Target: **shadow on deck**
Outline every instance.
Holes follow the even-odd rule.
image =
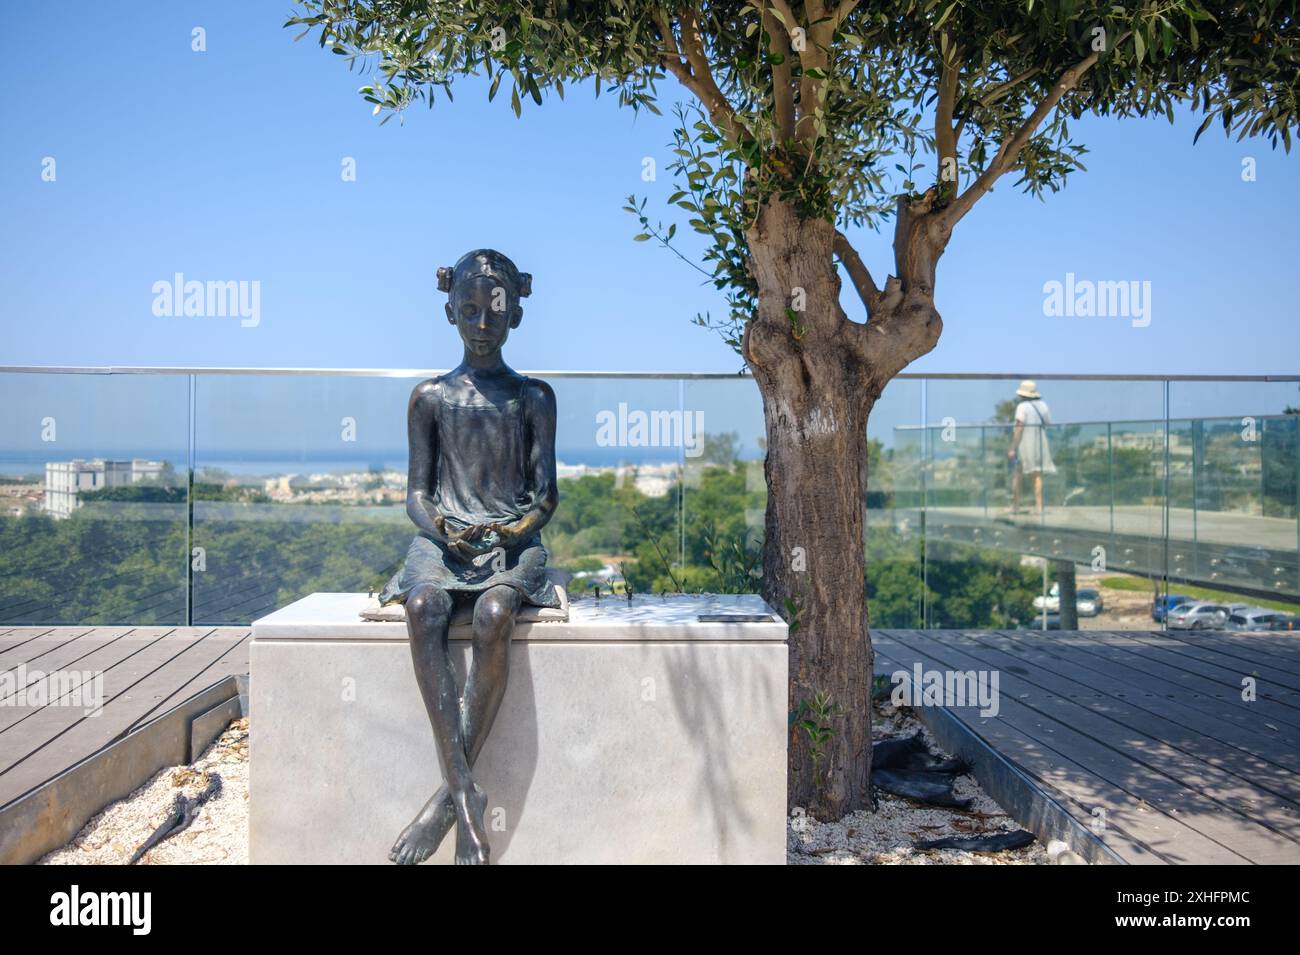
[[[1039,788],[1034,806],[1006,807],[1014,814],[1040,815],[1043,803],[1061,807],[1076,830],[1085,829],[1097,836],[1117,861],[1142,864],[1259,864],[1300,862],[1300,638],[1287,633],[1047,631],[916,631],[872,630],[877,675],[905,671],[996,672],[999,690],[997,715],[981,715],[979,705],[917,707],[917,715],[951,748],[950,740],[966,738]],[[1031,830],[1042,819],[1018,819]]]

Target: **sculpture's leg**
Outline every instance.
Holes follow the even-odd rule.
[[[406,602],[408,632],[416,677],[432,727],[443,777],[447,782],[457,819],[463,821],[465,830],[475,828],[475,815],[479,831],[486,797],[473,785],[461,730],[460,704],[454,667],[448,651],[447,635],[453,603],[449,594],[433,586],[419,586],[412,591]],[[423,812],[399,837],[390,853],[390,859],[401,864],[413,864],[422,861],[435,850],[433,819],[423,819]]]
[[[522,601],[519,592],[505,585],[489,589],[479,597],[475,606],[472,660],[461,704],[461,729],[469,766],[473,766],[482,749],[504,695],[508,672],[508,653],[516,616]],[[394,861],[415,864],[426,860],[437,848],[456,822],[457,816],[449,786],[445,782],[427,802],[415,819],[400,836],[389,857]],[[403,846],[409,846],[411,851],[403,853]],[[408,600],[408,622],[411,614]]]
[[[481,751],[503,699],[507,684],[509,650],[517,614],[522,602],[521,594],[511,586],[498,585],[483,593],[476,602],[473,620],[473,652],[462,704],[462,724],[469,762],[473,765]]]
[[[480,753],[505,692],[508,669],[508,653],[516,614],[521,603],[521,594],[507,586],[495,586],[479,596],[474,607],[472,657],[461,705],[461,718],[468,762],[472,765]],[[465,825],[463,813],[458,812],[456,859],[458,863],[480,861],[487,863],[488,845],[482,815],[487,803],[484,799],[470,825]],[[448,781],[454,805],[456,794]]]

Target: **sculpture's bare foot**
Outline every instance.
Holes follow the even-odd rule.
[[[390,860],[401,865],[417,865],[428,859],[438,848],[456,821],[456,813],[451,801],[448,789],[445,785],[439,788],[408,826],[401,832],[388,856]]]
[[[456,865],[485,865],[489,863],[489,846],[483,819],[487,804],[486,794],[476,783],[467,790],[453,795],[452,800],[455,807],[457,823]]]

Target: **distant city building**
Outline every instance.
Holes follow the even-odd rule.
[[[661,497],[668,493],[672,485],[680,476],[681,465],[677,462],[666,462],[654,464],[634,464],[606,466],[557,462],[557,478],[570,479],[607,474],[614,474],[616,487],[621,487],[629,480],[637,490],[649,497]]]
[[[97,459],[90,460],[74,459],[68,462],[46,462],[45,494],[42,505],[43,510],[57,518],[67,518],[80,504],[79,495],[85,492],[132,484],[144,479],[156,479],[162,474],[164,462],[135,459],[129,461]]]
[[[45,488],[32,482],[19,481],[14,483],[0,483],[0,513],[13,518],[21,518],[40,511]]]
[[[663,497],[669,492],[674,475],[670,476],[659,474],[650,474],[639,472],[634,481],[634,487],[647,497]]]

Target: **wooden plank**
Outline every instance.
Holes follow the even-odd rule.
[[[113,674],[113,668],[123,661],[146,650],[169,633],[173,632],[172,628],[137,628],[131,635],[102,645],[82,660],[78,670],[104,672],[104,691],[107,697],[110,687],[119,680],[119,675]],[[19,746],[15,741],[20,738],[18,727],[44,710],[63,711],[62,718],[52,713],[41,718],[50,721],[67,721],[73,719],[80,710],[74,707],[62,706],[49,707],[43,704],[39,706],[9,707],[0,708],[0,771],[7,765],[3,760],[6,745]]]
[[[0,649],[0,672],[12,670],[24,663],[31,665],[32,661],[53,649],[79,639],[93,637],[96,628],[86,627],[53,628],[6,649]]]
[[[1261,656],[1253,659],[1231,654],[1221,648],[1186,641],[1174,636],[1175,630],[1169,634],[1135,631],[1127,634],[1130,638],[1214,667],[1218,667],[1233,673],[1253,675],[1289,692],[1278,695],[1300,709],[1300,676],[1275,665],[1268,659]]]
[[[95,630],[70,638],[60,631],[45,635],[23,645],[20,660],[17,655],[5,660],[5,654],[0,654],[0,672],[13,673],[23,664],[29,673],[33,670],[40,670],[47,674],[50,670],[68,667],[80,659],[130,633],[130,626],[96,626]]]
[[[55,628],[45,627],[23,627],[14,629],[7,635],[0,638],[0,652],[8,652],[52,631]]]
[[[1165,718],[1201,736],[1231,745],[1258,758],[1274,771],[1279,767],[1291,773],[1300,773],[1300,736],[1274,732],[1263,728],[1257,719],[1249,719],[1214,698],[1188,695],[1177,687],[1143,673],[1114,666],[1104,669],[1098,666],[1097,658],[1081,653],[1066,654],[1057,650],[1052,640],[1030,641],[1023,631],[967,633],[978,642],[1026,657],[1034,665],[1069,678],[1087,687],[1100,687],[1108,696],[1127,702],[1140,709]],[[1171,698],[1170,690],[1180,695],[1177,699]]]
[[[1189,644],[1221,649],[1224,653],[1250,662],[1261,661],[1296,675],[1300,675],[1300,634],[1271,631],[1248,632],[1231,631],[1170,630],[1164,634]]]
[[[8,768],[0,771],[0,804],[18,797],[107,745],[128,731],[142,715],[151,711],[160,686],[180,686],[192,679],[239,641],[238,635],[219,634],[196,636],[176,633],[159,644],[182,645],[181,650],[138,676],[128,685],[115,692],[100,718],[85,718],[62,728],[33,751],[16,761],[8,761]],[[0,735],[0,747],[5,736]]]
[[[19,665],[26,668],[26,679],[30,682],[36,670],[46,674],[56,670],[75,668],[79,661],[130,632],[132,628],[95,628],[92,632],[69,639],[53,634],[45,649],[41,649],[36,640],[26,645],[32,655],[7,667],[0,660],[0,672],[13,673],[16,678]],[[17,685],[11,694],[0,691],[0,702],[18,693]]]
[[[1290,678],[1269,668],[1230,659],[1175,640],[1165,638],[1163,634],[1138,631],[1086,631],[1077,633],[1081,638],[1099,640],[1111,646],[1121,647],[1143,658],[1151,659],[1217,683],[1240,697],[1245,676],[1256,678],[1259,698],[1271,701],[1278,716],[1292,722],[1300,721],[1300,691],[1288,685]]]
[[[1227,727],[1234,727],[1246,733],[1258,735],[1268,741],[1266,748],[1276,751],[1280,747],[1284,752],[1300,754],[1300,730],[1282,722],[1267,727],[1261,719],[1259,710],[1250,708],[1257,705],[1241,699],[1241,691],[1216,691],[1215,695],[1200,692],[1133,665],[1134,657],[1126,652],[1116,652],[1117,659],[1112,659],[1105,653],[1096,653],[1097,645],[1086,643],[1065,649],[1074,664],[1116,681],[1117,691],[1130,692],[1128,688],[1155,699],[1181,705]],[[1022,631],[1001,632],[1014,640]],[[1111,648],[1100,648],[1108,652]]]
[[[111,721],[109,704],[141,679],[165,664],[173,657],[191,648],[198,641],[183,636],[170,629],[158,631],[144,631],[106,645],[82,661],[81,670],[101,671],[103,675],[103,713],[93,719],[100,722]],[[0,777],[16,763],[44,745],[51,739],[86,717],[79,706],[47,705],[38,708],[13,721],[0,710]]]
[[[1014,674],[1003,672],[998,719],[1006,719],[1038,740],[1053,740],[1057,749],[1117,787],[1188,826],[1222,846],[1258,864],[1300,862],[1300,844],[1231,805],[1204,794],[1199,787],[1223,790],[1226,774],[1173,749],[1154,738],[1124,730],[1115,720],[1093,713],[1076,702],[1041,689]],[[925,652],[945,670],[985,669],[978,661],[947,640],[942,630],[898,635],[899,642],[917,652]]]
[[[252,635],[251,630],[246,628],[222,628],[218,633],[229,630],[226,636],[237,640],[230,648],[207,667],[181,686],[171,688],[170,695],[162,695],[168,687],[162,687],[160,692],[155,694],[157,701],[149,710],[138,717],[130,729],[135,728],[227,677],[249,674],[249,652]]]
[[[1087,823],[1093,819],[1093,810],[1100,809],[1106,812],[1106,825],[1100,837],[1129,863],[1190,863],[1212,858],[1231,864],[1245,864],[1247,860],[1201,835],[1178,820],[1146,805],[1056,749],[1057,740],[1040,741],[1002,718],[983,718],[975,707],[949,707],[963,722],[1044,787],[1062,794],[1079,821]],[[943,667],[937,660],[890,639],[897,631],[874,631],[874,641],[881,651],[904,663],[907,670],[917,661],[927,667]]]
[[[1178,820],[1148,806],[1058,750],[1056,741],[1040,741],[1005,719],[980,717],[977,707],[948,707],[963,723],[1053,795],[1081,824],[1092,824],[1096,808],[1106,811],[1105,828],[1099,837],[1130,864],[1192,863],[1213,860],[1217,864],[1246,864],[1248,860],[1202,835]],[[899,669],[910,671],[916,661],[927,667],[943,667],[936,660],[893,641],[889,635],[898,631],[872,631],[877,652],[896,662]]]
[[[1135,705],[1132,701],[1107,692],[1111,685],[1106,679],[1076,680],[1069,675],[1069,662],[1042,654],[1012,653],[990,644],[983,634],[947,632],[943,644],[960,648],[978,664],[977,669],[997,669],[1012,689],[1025,683],[1054,696],[1044,710],[1054,717],[1062,702],[1079,705],[1094,715],[1088,724],[1073,724],[1104,741],[1119,740],[1128,747],[1139,741],[1139,759],[1184,782],[1196,780],[1198,790],[1297,841],[1297,854],[1300,858],[1300,779],[1294,772],[1262,760],[1251,751],[1228,745]],[[1157,747],[1141,741],[1140,736],[1159,743]],[[1032,645],[1036,638],[1030,634],[1025,640]],[[1028,669],[1028,676],[1015,672]]]
[[[1168,653],[1107,631],[1089,631],[1060,637],[1063,646],[1069,645],[1107,660],[1109,664],[1145,673],[1162,679],[1177,688],[1177,692],[1205,695],[1248,713],[1251,719],[1286,727],[1290,733],[1300,732],[1300,719],[1294,709],[1270,697],[1266,688],[1260,690],[1259,698],[1250,702],[1243,700],[1241,678],[1237,673],[1226,678],[1221,670],[1212,676],[1184,668],[1178,661],[1168,662]]]

